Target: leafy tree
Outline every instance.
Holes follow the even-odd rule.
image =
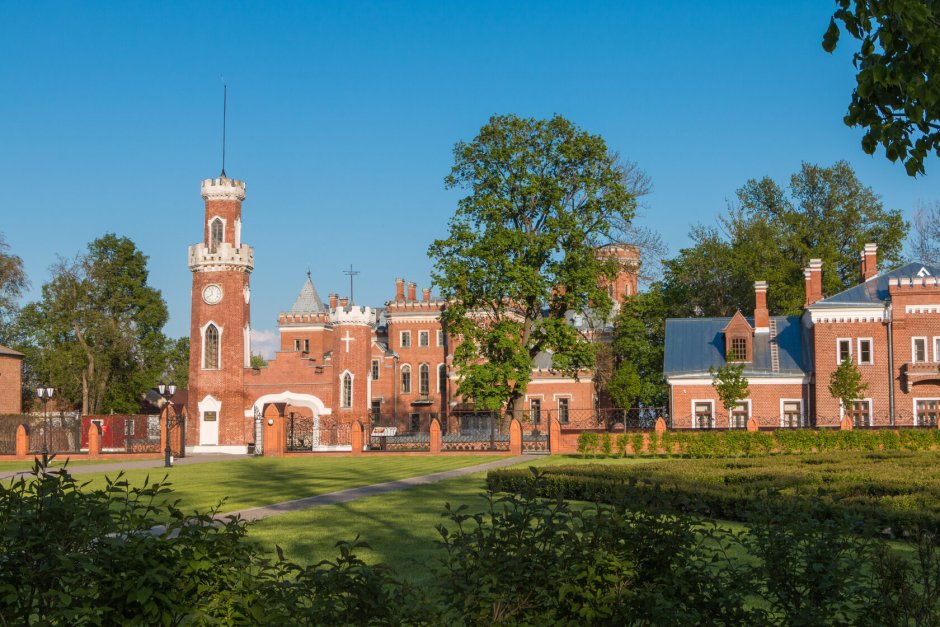
[[[446,239],[434,241],[428,252],[435,263],[434,280],[451,304],[443,316],[444,322],[460,341],[455,350],[455,361],[461,374],[457,389],[481,409],[495,410],[504,407],[518,415],[536,356],[543,351],[553,353],[553,367],[574,377],[595,362],[592,344],[567,322],[566,312],[591,312],[590,320],[605,319],[611,303],[597,279],[614,276],[617,261],[596,256],[596,247],[609,239],[614,219],[630,220],[636,201],[625,186],[625,171],[600,136],[590,135],[559,115],[545,121],[507,115],[492,117],[471,142],[458,142],[454,149],[455,164],[446,180],[448,187],[468,188],[469,195],[460,200]]]
[[[838,398],[844,411],[849,412],[852,401],[859,399],[868,386],[861,381],[862,377],[861,373],[853,361],[849,359],[844,359],[830,376],[828,389],[833,398]]]
[[[47,381],[57,389],[57,396],[64,402],[80,408],[83,414],[135,411],[140,393],[156,384],[164,373],[167,362],[167,342],[161,330],[167,319],[166,306],[159,291],[147,285],[147,259],[128,238],[107,234],[89,244],[86,252],[71,260],[61,260],[53,269],[53,279],[42,287],[42,300],[24,307],[19,325],[22,344],[37,361],[34,376]]]
[[[188,385],[190,350],[190,337],[182,337],[174,340],[167,339],[166,358],[166,362],[164,370],[164,379],[168,382],[174,382],[180,389],[186,389]]]
[[[730,413],[737,404],[748,397],[749,384],[743,373],[746,364],[729,362],[717,369],[710,368],[710,373],[713,378],[713,386],[724,408]]]
[[[936,201],[930,204],[922,204],[915,209],[912,221],[912,228],[909,234],[910,260],[935,265],[940,265],[940,202]]]
[[[606,388],[616,406],[626,408],[635,406],[639,403],[648,406],[665,406],[668,392],[663,376],[663,365],[666,310],[661,291],[654,286],[650,291],[629,297],[623,302],[615,322],[612,346],[617,364]]]
[[[9,246],[0,232],[0,343],[12,342],[10,331],[11,320],[17,309],[17,301],[28,286],[28,281],[23,268],[23,263],[21,258],[9,252]]]
[[[891,265],[901,262],[906,226],[900,211],[885,209],[878,195],[869,187],[862,185],[847,162],[838,162],[830,168],[804,163],[785,189],[768,177],[749,181],[737,191],[737,200],[720,220],[719,228],[695,226],[690,234],[694,245],[680,251],[677,257],[665,262],[664,290],[669,314],[679,316],[731,316],[736,310],[750,311],[754,304],[753,283],[757,280],[769,281],[768,304],[771,311],[787,315],[800,314],[805,298],[804,270],[810,258],[821,258],[824,264],[823,281],[824,294],[833,294],[859,282],[859,253],[867,242],[877,242],[881,265]]]
[[[262,368],[267,366],[268,364],[267,360],[260,354],[256,354],[252,353],[250,359],[250,364],[252,368]]]
[[[936,82],[940,77],[940,4],[933,0],[838,0],[838,7],[821,42],[825,51],[834,52],[843,29],[862,44],[852,58],[857,71],[856,84],[845,120],[846,125],[866,128],[861,147],[868,154],[873,154],[879,144],[884,147],[886,155],[891,161],[901,160],[910,176],[925,173],[924,160],[932,152],[940,156],[940,93],[936,88]]]

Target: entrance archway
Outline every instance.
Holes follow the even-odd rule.
[[[284,419],[283,412],[287,406],[308,409],[312,415],[312,433],[310,451],[322,451],[351,450],[349,445],[335,443],[329,439],[322,441],[320,437],[321,425],[321,416],[331,415],[332,411],[317,397],[313,395],[288,391],[264,395],[255,400],[253,404],[253,412],[257,420],[262,420],[266,409],[272,405],[277,406],[281,421]],[[264,429],[256,428],[256,449],[263,453],[264,449],[264,443],[260,441]],[[271,449],[286,450],[287,442],[280,442],[278,446]],[[286,432],[283,428],[276,432],[282,434],[280,438],[286,437]]]

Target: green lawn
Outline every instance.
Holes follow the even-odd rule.
[[[68,467],[90,465],[120,463],[128,460],[91,460],[84,456],[77,456],[72,458],[62,457],[56,457],[50,465],[53,468],[61,468],[64,464],[65,460],[68,459]],[[0,471],[25,470],[31,469],[34,463],[33,458],[27,460],[5,461],[0,461]]]
[[[399,573],[406,574],[419,584],[429,581],[430,574],[425,567],[416,568],[415,564],[425,564],[442,555],[434,543],[440,538],[435,526],[443,522],[444,503],[450,502],[453,508],[465,503],[471,511],[482,511],[485,507],[485,473],[476,473],[461,477],[397,492],[374,496],[339,505],[319,507],[267,518],[252,525],[249,536],[271,551],[279,544],[290,559],[305,564],[336,556],[334,546],[337,540],[353,540],[357,534],[371,545],[371,549],[359,551],[360,557],[371,563],[383,562],[392,565]],[[632,464],[658,461],[654,458],[582,459],[575,456],[534,456],[518,466],[544,466],[578,463]]]
[[[225,499],[222,511],[231,511],[362,486],[484,463],[503,458],[499,456],[448,456],[372,457],[322,457],[256,458],[178,466],[167,470],[160,468],[127,470],[124,477],[133,485],[141,485],[148,476],[153,480],[167,479],[172,485],[174,498],[181,499],[181,509],[205,511]],[[105,475],[113,477],[115,473],[95,473],[77,476],[83,481],[92,480],[91,488],[104,485]]]

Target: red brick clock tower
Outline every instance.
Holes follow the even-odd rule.
[[[202,242],[189,247],[189,266],[192,273],[188,426],[187,431],[187,448],[195,452],[245,452],[247,443],[252,438],[253,417],[245,417],[244,382],[245,368],[250,366],[250,339],[249,276],[253,268],[253,249],[241,241],[241,206],[246,190],[245,182],[226,178],[223,174],[220,178],[203,180],[200,191],[205,201],[204,238]]]

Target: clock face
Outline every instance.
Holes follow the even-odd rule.
[[[220,302],[222,298],[222,291],[221,287],[215,284],[210,284],[203,289],[203,298],[206,303],[211,305]]]

